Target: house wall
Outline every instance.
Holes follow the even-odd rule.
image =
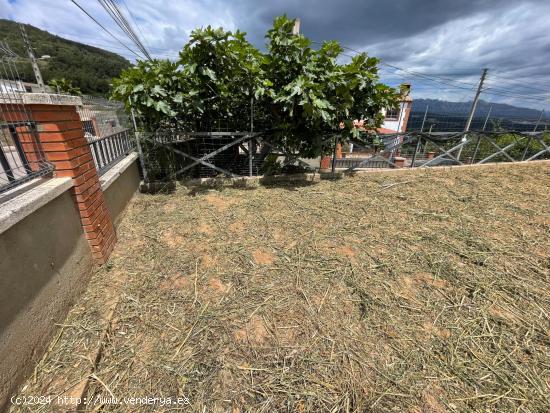
[[[405,132],[406,130],[409,116],[412,105],[412,101],[405,101],[400,103],[399,119],[395,120],[389,120],[385,119],[382,126],[383,128],[388,129],[399,132]]]

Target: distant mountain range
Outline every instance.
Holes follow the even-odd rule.
[[[476,116],[485,117],[491,107],[491,117],[506,118],[538,119],[540,115],[540,110],[513,106],[508,104],[489,102],[480,99],[477,106],[476,112]],[[424,112],[428,105],[428,114],[468,115],[472,102],[452,102],[435,99],[415,99],[413,102],[413,112]],[[544,118],[550,120],[550,113],[545,113]]]
[[[538,131],[550,129],[550,114],[545,112],[543,118],[538,122],[541,111],[529,108],[518,107],[506,104],[489,102],[479,100],[471,126],[471,130],[502,130],[533,131],[536,127]],[[433,99],[415,99],[407,127],[408,131],[426,131],[441,132],[460,131],[464,130],[471,105],[471,102],[452,102]],[[424,114],[428,106],[427,116],[424,122]],[[491,110],[488,119],[489,110]]]
[[[73,41],[54,35],[30,25],[25,25],[28,37],[37,58],[46,55],[50,58],[39,59],[39,65],[45,84],[55,78],[64,78],[72,81],[73,85],[81,89],[82,93],[96,95],[106,95],[109,91],[109,85],[112,78],[118,76],[122,70],[130,66],[130,62],[117,54],[95,47]],[[0,40],[5,40],[9,45],[20,57],[17,62],[20,78],[24,81],[35,83],[35,78],[22,40],[19,23],[8,20],[0,19]],[[0,71],[0,78],[7,76]]]

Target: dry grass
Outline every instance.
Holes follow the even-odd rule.
[[[180,411],[207,412],[518,412],[550,412],[550,217],[550,164],[536,163],[506,168],[457,170],[396,175],[380,173],[333,182],[249,189],[227,188],[202,192],[182,188],[170,195],[140,195],[133,201],[119,231],[119,242],[109,264],[96,273],[87,291],[69,315],[60,334],[21,394],[71,394],[90,373],[94,362],[86,358],[98,345],[108,307],[118,298],[116,310],[87,390],[88,396],[187,396],[191,404]],[[174,408],[97,405],[80,406],[86,411],[178,411]],[[32,407],[26,411],[51,411],[51,407]]]

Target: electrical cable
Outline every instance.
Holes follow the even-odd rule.
[[[106,28],[87,11],[79,4],[75,0],[71,0],[72,4],[73,3],[92,20],[106,32],[126,49],[136,56],[141,59],[142,57],[133,50],[131,49]]]

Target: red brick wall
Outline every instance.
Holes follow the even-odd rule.
[[[84,135],[82,124],[74,106],[52,105],[29,105],[34,120],[38,125],[38,133],[46,158],[55,165],[55,176],[70,176],[74,181],[73,194],[81,219],[84,231],[92,250],[92,255],[97,262],[104,263],[108,258],[116,241],[116,233],[106,204],[92,156],[90,148]]]
[[[72,195],[80,215],[82,226],[86,237],[91,247],[93,258],[101,264],[107,261],[116,241],[116,233],[106,204],[92,156],[90,148],[84,136],[82,124],[74,106],[41,104],[33,104],[25,106],[37,126],[37,134],[46,159],[54,165],[55,169],[54,174],[58,177],[71,177],[73,181]],[[22,146],[30,159],[36,159],[35,146],[30,142],[25,141]],[[9,121],[24,117],[28,120],[28,115],[23,113],[18,114],[11,111]]]

